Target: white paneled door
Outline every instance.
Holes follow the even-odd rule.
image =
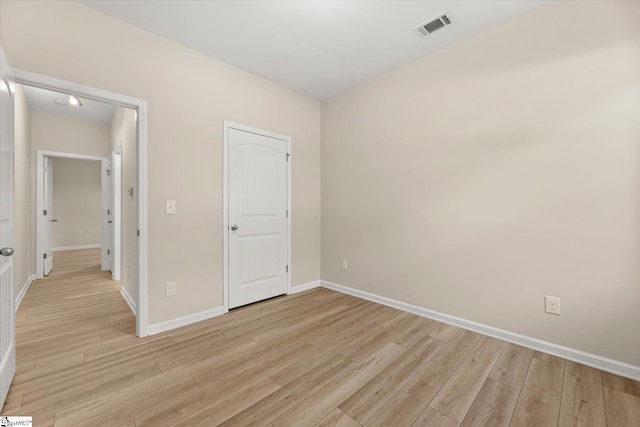
[[[288,139],[230,127],[228,131],[228,275],[229,290],[228,301],[229,309],[287,293],[289,268],[288,263],[289,228],[288,223]]]
[[[15,372],[15,317],[13,287],[13,262],[14,228],[13,214],[14,196],[14,87],[9,66],[4,53],[0,47],[0,410],[4,403]]]
[[[54,218],[53,207],[53,163],[52,159],[48,157],[44,157],[43,178],[44,178],[43,195],[43,205],[44,209],[43,214],[44,228],[45,232],[43,238],[43,273],[45,276],[49,274],[53,267],[53,245],[54,223],[58,221]]]

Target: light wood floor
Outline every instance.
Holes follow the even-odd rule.
[[[17,332],[18,370],[2,414],[33,415],[35,426],[175,425],[276,426],[557,426],[640,426],[640,383],[468,331],[321,288],[244,307],[217,318],[144,339],[135,338],[134,316],[120,295],[117,284],[100,271],[98,250],[56,253],[55,269],[51,277],[33,283],[18,311]]]

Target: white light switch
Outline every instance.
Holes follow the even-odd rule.
[[[168,215],[172,215],[176,214],[176,201],[174,200],[166,200],[166,206],[165,213]]]
[[[166,285],[166,295],[167,297],[171,296],[175,296],[177,293],[177,287],[176,282],[167,282]]]

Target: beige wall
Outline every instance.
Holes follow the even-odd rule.
[[[60,158],[53,158],[53,213],[58,222],[54,224],[53,243],[53,248],[62,248],[75,246],[100,245],[101,239],[101,163],[96,161],[81,160]]]
[[[634,364],[640,365],[640,314],[638,264],[638,159],[639,27],[639,2],[552,2],[367,83],[322,105],[322,279],[503,329]],[[544,314],[544,295],[561,297],[562,316]],[[349,259],[349,271],[340,270],[340,259]]]
[[[149,319],[151,324],[217,307],[222,305],[222,152],[223,119],[291,136],[293,141],[292,283],[299,284],[320,279],[320,103],[310,98],[89,9],[75,2],[24,2],[2,1],[0,5],[0,38],[8,59],[14,67],[144,99],[148,101]],[[176,199],[178,215],[164,216],[165,199]],[[177,295],[170,298],[163,296],[166,281],[177,281]]]
[[[35,157],[38,150],[43,150],[102,157],[108,157],[110,152],[110,126],[107,124],[58,115],[49,114],[33,110],[31,122],[33,166],[35,172]]]
[[[15,233],[14,276],[14,296],[17,297],[31,275],[35,273],[35,267],[31,243],[32,228],[30,218],[31,202],[30,198],[31,178],[30,157],[31,147],[31,129],[30,125],[31,111],[25,97],[23,87],[16,84],[15,107],[15,201],[14,207]]]
[[[137,243],[136,196],[138,189],[136,183],[136,122],[135,111],[127,108],[117,107],[111,123],[111,148],[112,152],[120,146],[121,150],[121,263],[121,284],[136,304],[138,300],[136,283],[137,271]],[[134,188],[133,196],[128,193],[128,188]]]

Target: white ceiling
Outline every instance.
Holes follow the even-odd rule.
[[[321,100],[331,97],[368,80],[542,4],[548,0],[473,0],[455,1],[435,0],[419,1],[349,0],[219,1],[176,1],[136,0],[124,1],[78,0],[83,4],[143,29],[172,40],[289,88]],[[424,38],[417,35],[412,29],[438,15],[444,12],[454,20],[452,24]]]
[[[109,124],[113,117],[115,110],[115,105],[84,98],[80,98],[83,105],[79,107],[70,106],[67,102],[69,98],[69,94],[64,94],[44,89],[28,86],[23,86],[26,98],[31,110],[52,114],[74,117],[80,119]],[[63,105],[56,103],[56,100],[63,102]]]

